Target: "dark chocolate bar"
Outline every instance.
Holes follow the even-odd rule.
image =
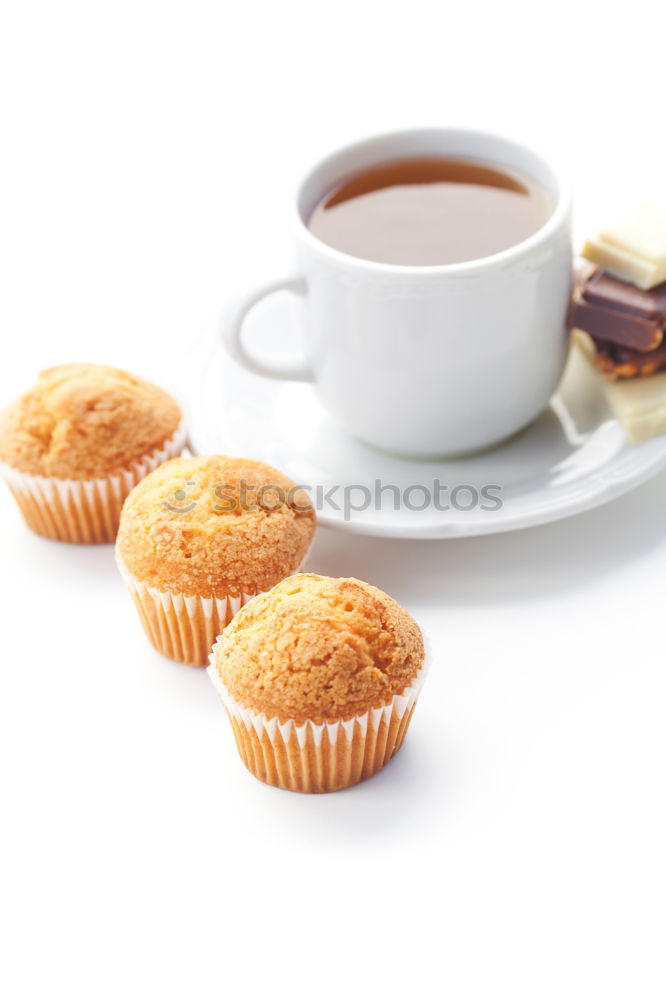
[[[632,352],[651,353],[662,345],[666,325],[666,281],[647,292],[613,277],[598,268],[590,268],[589,262],[580,262],[576,269],[573,295],[568,318],[568,326],[586,331],[596,343],[613,344]],[[652,367],[646,358],[646,367]]]

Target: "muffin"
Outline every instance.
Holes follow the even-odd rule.
[[[315,513],[306,494],[284,475],[263,463],[246,459],[216,456],[175,459],[162,465],[132,491],[123,508],[116,549],[118,563],[135,602],[150,642],[167,657],[194,665],[205,666],[215,639],[245,602],[301,569],[315,532]]]
[[[120,369],[92,364],[70,364],[47,369],[40,374],[37,385],[0,414],[0,473],[7,482],[30,528],[38,534],[59,541],[87,543],[112,542],[116,536],[122,504],[132,488],[149,472],[183,450],[185,438],[180,407],[165,391]]]
[[[307,573],[290,577],[246,605],[219,638],[212,653],[209,674],[228,713],[242,760],[256,777],[276,787],[303,792],[331,792],[354,784],[376,773],[400,749],[411,719],[424,672],[425,648],[421,629],[405,610],[381,590],[355,579],[336,579]]]

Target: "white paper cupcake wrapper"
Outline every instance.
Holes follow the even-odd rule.
[[[369,777],[386,764],[402,745],[430,663],[430,645],[424,634],[426,652],[423,664],[410,685],[384,705],[346,719],[322,723],[310,721],[299,723],[292,719],[283,722],[251,710],[234,699],[222,681],[215,665],[215,646],[211,653],[208,674],[229,716],[241,757],[250,771],[263,781],[284,789],[307,792],[327,792],[341,789]]]
[[[144,583],[129,572],[116,548],[116,559],[119,570],[137,607],[148,638],[156,649],[169,658],[195,666],[207,666],[210,652],[217,638],[239,610],[260,592],[207,598],[162,590]],[[294,573],[302,572],[308,557],[308,552]]]
[[[147,475],[164,462],[181,454],[186,442],[186,428],[182,421],[174,434],[161,446],[127,468],[107,477],[88,480],[61,479],[23,473],[8,465],[0,463],[0,476],[7,482],[29,526],[40,535],[56,540],[80,543],[101,543],[114,541],[117,533],[121,508],[129,492]]]

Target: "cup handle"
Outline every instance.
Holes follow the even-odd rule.
[[[252,351],[245,344],[243,338],[243,327],[246,316],[255,305],[264,298],[279,291],[287,291],[303,297],[307,289],[306,282],[302,277],[292,276],[281,280],[265,284],[243,296],[240,300],[233,304],[230,310],[223,315],[221,321],[221,332],[227,351],[236,362],[254,374],[273,379],[300,381],[314,381],[314,376],[304,358],[296,358],[280,359]]]

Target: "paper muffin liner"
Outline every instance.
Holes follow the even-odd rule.
[[[117,564],[136,606],[148,639],[157,650],[168,658],[194,666],[205,667],[209,661],[209,656],[217,638],[239,610],[260,592],[204,598],[171,591],[164,591],[146,584],[130,573],[116,550]],[[293,574],[303,572],[308,553]]]
[[[323,793],[337,791],[355,784],[375,774],[397,753],[404,741],[429,664],[429,645],[424,635],[427,650],[424,662],[411,683],[385,705],[356,715],[349,719],[318,724],[309,720],[304,723],[288,720],[284,722],[253,711],[235,700],[221,680],[215,664],[215,646],[211,652],[208,673],[230,720],[241,759],[251,773],[265,783],[286,790],[311,793]]]
[[[23,473],[8,465],[0,463],[0,475],[7,483],[29,527],[38,535],[54,540],[75,543],[108,543],[114,541],[117,533],[122,505],[133,487],[165,461],[181,454],[186,444],[186,426],[181,422],[174,434],[162,445],[126,469],[107,477],[88,480],[61,479]]]

